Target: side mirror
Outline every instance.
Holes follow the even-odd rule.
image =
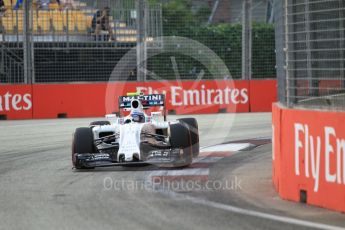
[[[112,124],[116,123],[117,121],[117,115],[115,114],[109,114],[105,115],[105,118]]]
[[[157,112],[151,112],[151,116],[161,116],[162,114],[163,113],[159,111]]]
[[[156,122],[160,122],[164,121],[163,117],[161,112],[151,112],[151,119]]]

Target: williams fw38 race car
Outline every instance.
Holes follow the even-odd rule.
[[[109,120],[103,121],[95,121],[90,123],[89,127],[77,128],[74,133],[72,145],[72,160],[73,166],[77,169],[91,169],[97,167],[141,165],[153,164],[163,167],[182,167],[187,166],[192,163],[193,157],[199,156],[199,137],[197,120],[193,118],[184,118],[171,121],[166,121],[165,95],[161,94],[157,94],[145,95],[137,93],[128,93],[127,96],[123,96],[119,97],[119,116],[112,114],[105,117]],[[146,115],[150,109],[150,115]]]

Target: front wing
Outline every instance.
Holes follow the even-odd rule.
[[[127,161],[117,162],[112,155],[107,153],[87,153],[81,154],[75,153],[74,156],[76,160],[76,164],[82,168],[108,167],[117,166],[140,166],[151,165],[170,166],[174,167],[181,166],[187,163],[187,160],[183,158],[182,149],[157,149],[149,152],[147,156],[144,160],[125,162]]]

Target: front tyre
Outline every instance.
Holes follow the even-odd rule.
[[[190,132],[193,155],[193,157],[197,157],[199,154],[200,150],[199,135],[198,124],[196,119],[194,118],[183,118],[181,119],[177,119],[181,122],[187,124],[188,128]]]
[[[190,132],[187,125],[183,123],[179,123],[175,124],[171,124],[170,127],[170,143],[172,148],[181,149],[183,150],[183,162],[176,165],[177,167],[190,165],[192,163],[193,155]]]
[[[73,137],[72,148],[72,160],[73,166],[77,169],[85,169],[77,160],[75,154],[84,154],[93,153],[94,149],[94,142],[92,129],[88,127],[81,127],[83,128],[78,128],[76,129]]]

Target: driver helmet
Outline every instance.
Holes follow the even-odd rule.
[[[144,113],[140,111],[134,110],[131,114],[132,120],[133,122],[137,122],[142,123],[145,121],[145,117]]]

